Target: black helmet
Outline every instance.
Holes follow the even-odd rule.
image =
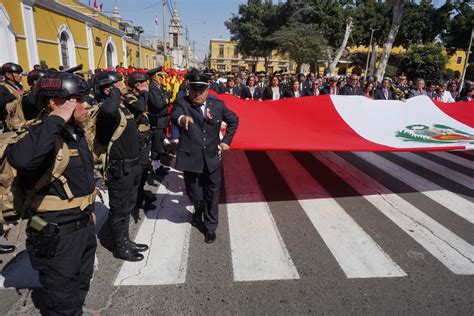
[[[30,86],[33,86],[34,82],[35,81],[49,73],[47,70],[43,70],[39,69],[38,70],[34,69],[35,70],[30,71],[27,76],[27,81]]]
[[[23,70],[21,66],[15,63],[9,62],[2,65],[0,74],[4,75],[5,73],[9,72],[18,74],[23,72]]]
[[[113,71],[101,71],[94,76],[92,83],[94,90],[95,94],[98,95],[100,94],[100,89],[101,87],[110,85],[114,84],[114,83],[122,80],[122,76],[120,73]]]
[[[133,88],[136,83],[143,82],[149,80],[149,76],[145,73],[137,71],[133,72],[128,75],[128,86],[132,88]]]
[[[35,87],[36,92],[39,97],[66,97],[79,94],[84,94],[88,92],[88,87],[86,82],[80,77],[74,74],[62,72],[52,72],[54,73],[49,73],[40,78]]]

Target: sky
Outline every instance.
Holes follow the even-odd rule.
[[[181,19],[182,25],[189,28],[190,39],[191,43],[195,41],[196,57],[201,61],[209,50],[209,43],[210,39],[223,37],[222,38],[226,39],[230,38],[230,34],[224,24],[224,21],[231,17],[233,13],[237,13],[239,4],[247,2],[244,0],[168,0],[174,8],[175,4]],[[97,0],[98,4],[103,3],[103,11],[105,15],[110,15],[109,11],[112,11],[116,1],[123,20],[132,20],[134,25],[142,26],[145,30],[144,36],[154,38],[156,35],[154,19],[156,15],[159,21],[158,32],[158,37],[162,39],[162,0]],[[166,13],[167,24],[167,33],[171,15],[168,10]],[[82,3],[88,5],[89,0],[81,0]],[[95,0],[90,0],[91,6]]]

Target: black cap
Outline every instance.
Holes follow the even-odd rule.
[[[186,80],[188,80],[190,87],[198,89],[200,89],[208,87],[209,85],[208,81],[210,80],[210,77],[205,74],[200,72],[196,72],[192,71],[186,76]]]
[[[149,76],[145,73],[138,71],[134,71],[136,72],[133,72],[128,75],[128,80],[127,82],[130,87],[133,87],[136,83],[140,82],[144,82],[148,80],[149,80]]]
[[[35,86],[39,97],[66,97],[79,94],[84,94],[88,91],[88,87],[86,82],[80,77],[74,74],[62,72],[55,72],[53,73],[49,73],[39,79],[39,80]]]
[[[23,72],[23,70],[21,66],[15,63],[9,62],[4,64],[3,64],[1,68],[0,74],[3,75],[8,72],[15,73],[17,73],[18,74]]]
[[[150,76],[162,71],[163,67],[161,66],[156,68],[155,68],[147,71],[147,74],[150,75]]]

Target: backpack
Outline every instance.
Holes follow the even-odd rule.
[[[103,145],[97,142],[96,137],[96,125],[99,111],[102,103],[100,103],[89,111],[89,119],[84,128],[85,133],[86,137],[89,147],[93,154],[94,164],[102,165],[102,171],[105,176],[105,171],[108,164],[109,153],[115,141],[122,135],[126,128],[127,124],[127,120],[131,117],[125,114],[122,110],[119,110],[120,116],[120,121],[111,138],[107,145]]]
[[[5,121],[8,131],[14,131],[21,130],[26,124],[26,120],[24,114],[22,106],[22,95],[19,98],[12,101],[6,105],[6,116]],[[16,91],[11,85],[4,83],[0,84],[0,85],[4,87],[12,94]]]
[[[5,219],[19,217],[24,218],[26,210],[30,207],[36,194],[40,189],[56,180],[61,182],[65,191],[70,199],[73,198],[71,191],[67,183],[66,178],[62,175],[68,164],[70,159],[69,149],[67,145],[60,136],[55,143],[55,149],[56,157],[54,162],[39,179],[32,190],[25,193],[17,175],[17,171],[10,165],[6,157],[6,150],[9,145],[17,142],[29,133],[26,129],[21,131],[1,133],[0,138],[0,224],[5,229],[6,222]],[[41,121],[35,120],[34,125]]]

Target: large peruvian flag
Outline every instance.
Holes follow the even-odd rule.
[[[232,144],[232,149],[261,150],[338,151],[432,151],[463,150],[474,149],[474,102],[441,103],[424,96],[415,97],[403,102],[399,101],[373,100],[359,96],[332,96],[326,95],[310,97],[286,99],[275,101],[248,101],[239,99],[231,95],[217,95],[223,102],[240,117],[239,128]]]

